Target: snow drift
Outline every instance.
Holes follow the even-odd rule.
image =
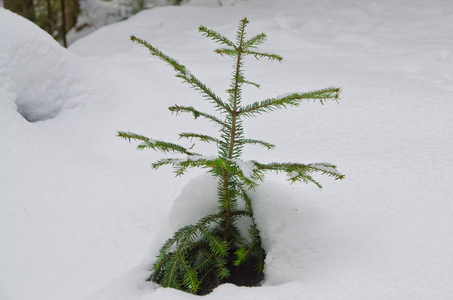
[[[26,119],[32,122],[49,119],[55,117],[68,101],[82,93],[87,86],[86,78],[84,78],[83,64],[79,58],[62,47],[49,35],[27,20],[0,7],[0,24],[2,32],[2,44],[1,48],[2,58],[2,71],[7,73],[4,83],[5,88],[16,94],[16,103],[18,112]]]

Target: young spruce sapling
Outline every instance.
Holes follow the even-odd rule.
[[[336,166],[329,163],[317,163],[307,164],[288,162],[261,163],[255,160],[245,161],[241,160],[242,149],[246,144],[257,145],[272,149],[274,145],[261,140],[249,139],[244,136],[243,119],[291,106],[299,106],[303,100],[313,100],[321,102],[339,99],[340,89],[335,87],[304,93],[295,93],[242,105],[242,86],[247,84],[259,87],[257,83],[246,80],[243,65],[245,56],[252,56],[259,60],[263,58],[273,61],[282,61],[282,56],[261,52],[256,49],[266,40],[266,34],[261,33],[248,39],[245,38],[245,30],[249,21],[245,17],[239,23],[235,42],[216,32],[203,26],[198,27],[201,33],[221,46],[214,53],[233,58],[234,62],[230,87],[227,91],[229,96],[226,101],[221,98],[176,60],[168,56],[144,40],[131,35],[131,40],[145,46],[152,54],[170,65],[181,79],[202,94],[204,99],[212,104],[219,115],[213,115],[199,110],[191,106],[174,105],[168,108],[171,112],[192,114],[195,119],[202,117],[220,127],[220,136],[216,137],[200,133],[184,132],[180,134],[180,138],[197,139],[203,142],[217,144],[218,152],[216,156],[207,156],[195,152],[178,144],[153,139],[130,132],[118,132],[118,136],[129,141],[134,140],[142,142],[136,147],[141,150],[148,148],[165,153],[180,153],[182,158],[164,158],[152,164],[153,170],[168,165],[174,166],[176,176],[183,175],[186,170],[193,167],[206,168],[218,181],[218,213],[205,216],[195,224],[186,226],[178,230],[162,247],[149,279],[165,287],[169,287],[200,295],[208,293],[222,283],[229,282],[241,285],[258,285],[263,276],[265,253],[261,245],[261,238],[254,220],[252,204],[248,191],[255,189],[266,173],[270,171],[286,173],[290,181],[311,182],[322,187],[311,175],[316,172],[338,179],[344,179],[343,175],[336,170]],[[239,223],[240,218],[249,218],[248,237],[240,233]]]

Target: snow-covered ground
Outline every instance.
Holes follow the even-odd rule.
[[[340,182],[318,176],[325,189],[303,184],[288,185],[283,177],[271,176],[254,193],[256,215],[267,252],[266,277],[262,287],[250,288],[223,285],[205,299],[312,299],[453,300],[453,101],[453,2],[449,0],[342,0],[251,0],[233,1],[193,0],[181,7],[168,6],[145,11],[123,22],[106,26],[75,42],[68,50],[61,48],[51,37],[31,23],[0,7],[0,300],[127,300],[194,299],[198,297],[144,282],[159,247],[178,226],[195,220],[215,205],[215,182],[201,170],[193,170],[183,177],[174,178],[171,169],[150,170],[150,163],[163,157],[160,153],[134,151],[135,147],[115,137],[116,130],[128,130],[155,138],[176,142],[179,131],[199,131],[216,134],[210,123],[186,115],[172,116],[166,108],[174,103],[209,109],[209,105],[194,91],[179,82],[167,65],[150,56],[145,49],[127,40],[131,34],[145,39],[185,65],[220,95],[228,87],[232,61],[211,53],[217,45],[197,33],[200,24],[233,38],[240,18],[249,17],[248,35],[265,32],[270,38],[260,49],[280,54],[286,59],[281,63],[246,61],[246,77],[263,85],[260,90],[246,89],[244,96],[249,102],[295,91],[305,91],[337,85],[343,88],[340,104],[307,102],[298,108],[283,110],[246,121],[245,135],[277,144],[274,152],[252,147],[245,150],[244,158],[264,161],[333,162],[347,178]],[[214,155],[215,146],[196,144],[197,150]]]

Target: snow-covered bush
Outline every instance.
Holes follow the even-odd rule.
[[[185,66],[142,39],[131,35],[131,40],[145,46],[152,54],[170,65],[178,77],[202,94],[205,100],[210,102],[219,113],[217,116],[201,111],[191,106],[173,105],[168,110],[177,113],[190,113],[196,119],[200,117],[207,119],[220,127],[220,138],[200,133],[186,132],[179,134],[180,138],[197,139],[203,142],[217,144],[218,150],[217,155],[207,156],[180,145],[150,138],[130,132],[118,132],[118,136],[130,141],[135,140],[139,141],[138,150],[149,149],[182,154],[182,158],[164,158],[152,164],[154,170],[166,165],[174,166],[176,176],[183,175],[188,168],[198,167],[207,169],[218,181],[217,194],[218,212],[203,217],[196,224],[186,226],[180,229],[164,244],[154,265],[150,279],[166,287],[171,287],[193,293],[206,294],[222,283],[228,282],[240,285],[259,285],[264,269],[264,261],[266,254],[262,247],[260,234],[255,223],[251,199],[247,191],[254,190],[263,179],[266,172],[272,171],[286,173],[291,181],[311,182],[322,187],[310,174],[317,172],[342,180],[345,176],[338,172],[335,166],[329,163],[319,163],[305,164],[289,162],[262,163],[254,160],[246,161],[241,159],[243,147],[247,144],[262,146],[270,150],[275,146],[262,140],[250,139],[244,136],[243,119],[290,106],[298,106],[302,101],[311,99],[316,101],[338,100],[340,89],[333,87],[305,93],[293,93],[259,101],[246,105],[242,105],[242,88],[244,84],[260,87],[257,83],[246,80],[244,76],[244,58],[251,55],[257,59],[265,58],[274,61],[282,61],[282,56],[260,52],[256,48],[266,40],[266,34],[261,33],[249,39],[245,39],[245,29],[249,21],[245,18],[240,21],[235,42],[208,28],[200,26],[198,31],[222,46],[214,51],[219,55],[233,57],[234,63],[230,87],[227,91],[229,97],[227,101],[223,100],[189,71]]]

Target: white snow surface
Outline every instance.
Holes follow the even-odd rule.
[[[210,111],[210,104],[174,77],[172,69],[147,53],[146,49],[127,40],[131,34],[144,39],[189,67],[190,71],[223,97],[228,86],[232,60],[212,54],[217,45],[196,32],[200,24],[234,39],[239,18],[249,17],[248,37],[264,31],[269,39],[260,49],[284,56],[283,64],[247,59],[245,66],[246,78],[261,84],[261,89],[247,88],[244,92],[244,104],[297,90],[306,91],[333,86],[342,87],[341,101],[322,104],[312,102],[245,121],[245,137],[265,140],[278,146],[272,152],[253,146],[245,148],[243,160],[313,163],[317,161],[333,162],[346,177],[342,182],[317,175],[324,188],[321,192],[315,185],[288,184],[283,176],[270,176],[252,195],[257,222],[266,252],[266,277],[261,287],[220,286],[205,299],[316,299],[381,300],[453,299],[453,116],[453,2],[449,0],[343,0],[271,0],[225,1],[191,0],[187,5],[156,8],[142,12],[126,21],[106,26],[75,42],[68,50],[62,48],[43,31],[19,16],[0,8],[0,300],[122,300],[199,299],[195,296],[145,282],[160,245],[177,229],[216,209],[216,181],[198,168],[176,179],[169,167],[152,171],[149,164],[166,156],[152,151],[135,151],[135,145],[115,137],[116,131],[130,131],[160,140],[177,141],[178,132],[189,131],[217,135],[219,129],[201,118],[193,121],[190,115],[171,116],[166,107],[177,104]],[[216,147],[196,142],[194,150],[212,156]],[[190,148],[192,141],[178,141]]]

